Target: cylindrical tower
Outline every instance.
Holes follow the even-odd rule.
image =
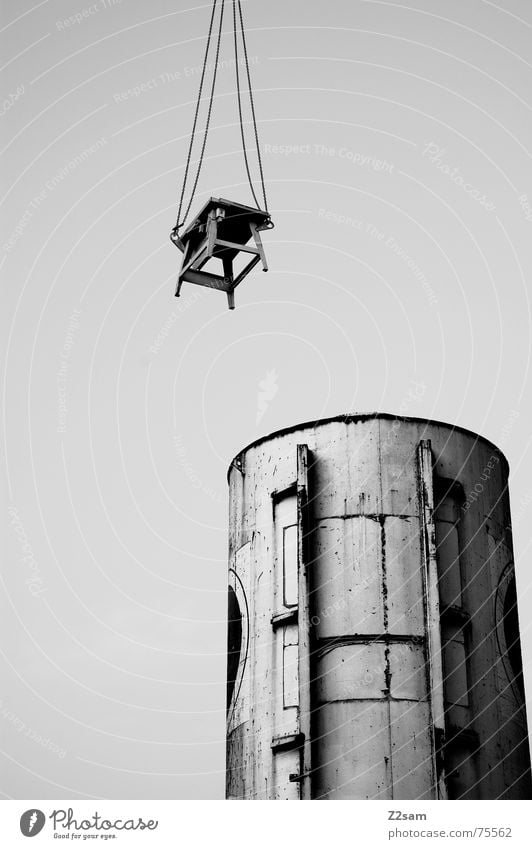
[[[510,523],[507,461],[495,446],[475,434],[448,424],[381,414],[347,416],[294,426],[255,442],[239,454],[230,465],[229,608],[227,727],[227,797],[251,799],[531,799],[531,780]]]

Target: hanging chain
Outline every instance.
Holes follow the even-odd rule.
[[[212,110],[219,58],[225,0],[221,0],[220,17],[217,39],[216,52],[211,90],[205,129],[197,170],[188,204],[182,220],[181,216],[186,188],[197,124],[199,113],[204,82],[207,67],[209,51],[216,9],[218,0],[214,0],[211,17],[203,65],[198,96],[193,123],[187,159],[176,224],[174,230],[178,231],[184,224],[190,211],[199,179],[203,162]]]
[[[245,165],[249,184],[254,201],[257,207],[260,207],[255,193],[251,176],[246,146],[244,129],[240,85],[238,46],[237,27],[236,0],[233,0],[233,14],[234,36],[234,48],[236,75],[236,80],[238,107],[239,116],[240,132]]]
[[[173,232],[177,233],[184,224],[189,214],[194,198],[203,164],[212,112],[219,60],[225,4],[225,0],[221,0],[213,74],[204,133],[196,172],[187,206],[182,216],[186,190],[204,86],[218,0],[214,0],[211,15],[197,101],[194,116],[175,228]],[[233,0],[233,13],[234,45],[237,93],[240,131],[245,164],[249,184],[256,207],[260,207],[253,185],[245,141],[239,68],[237,23],[239,23],[240,34],[242,42],[255,141],[264,206],[264,212],[268,211],[267,199],[255,110],[241,4],[240,0]],[[237,5],[239,20],[237,22]]]
[[[268,212],[268,208],[260,146],[256,118],[254,102],[249,65],[248,56],[241,4],[241,0],[238,0],[238,5],[241,33],[244,52],[246,70],[253,123],[255,140],[259,167],[262,191],[264,202],[264,211]],[[259,205],[255,196],[249,175],[249,171],[244,140],[242,135],[244,151],[244,155],[246,160],[246,166],[252,192],[258,207]],[[238,58],[235,54],[235,59],[237,66],[237,81],[238,79]],[[235,6],[235,0],[233,0],[233,9]],[[242,128],[242,119],[240,115],[241,126]],[[235,37],[236,35],[236,23],[235,25]],[[239,107],[240,105],[240,93],[239,95]]]

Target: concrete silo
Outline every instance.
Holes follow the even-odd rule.
[[[531,780],[510,523],[506,459],[494,445],[473,433],[446,424],[380,414],[346,416],[290,427],[251,444],[234,459],[229,470],[230,501],[227,747],[227,798],[266,799],[531,799]]]

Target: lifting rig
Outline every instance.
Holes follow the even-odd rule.
[[[229,310],[235,309],[234,291],[258,262],[262,262],[263,271],[267,271],[268,267],[259,231],[274,228],[268,209],[250,74],[242,12],[240,0],[232,0],[236,82],[241,140],[248,181],[256,208],[230,200],[211,197],[192,221],[181,233],[191,208],[198,183],[206,146],[214,97],[224,16],[225,0],[214,0],[211,15],[203,66],[191,135],[176,224],[170,235],[171,240],[183,254],[175,295],[179,296],[184,281],[226,292]],[[189,201],[183,214],[184,202],[192,155],[215,21],[219,5],[217,40],[210,95],[202,144]],[[260,208],[253,184],[245,141],[239,66],[239,36],[242,44],[251,112],[263,199],[263,209]],[[252,259],[236,274],[233,264],[239,253],[250,254]],[[214,274],[212,260],[221,261],[221,268]],[[247,244],[253,239],[254,245]],[[208,263],[209,269],[203,270]]]

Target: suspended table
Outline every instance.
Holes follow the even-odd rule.
[[[263,271],[267,271],[268,267],[259,231],[273,228],[269,213],[222,198],[211,198],[180,236],[175,227],[171,234],[171,240],[184,253],[175,294],[179,296],[184,281],[226,292],[229,309],[235,309],[234,290],[250,272],[258,262],[262,261]],[[241,253],[252,255],[248,263],[235,275],[233,264],[236,257]],[[204,268],[209,262],[209,269]]]

